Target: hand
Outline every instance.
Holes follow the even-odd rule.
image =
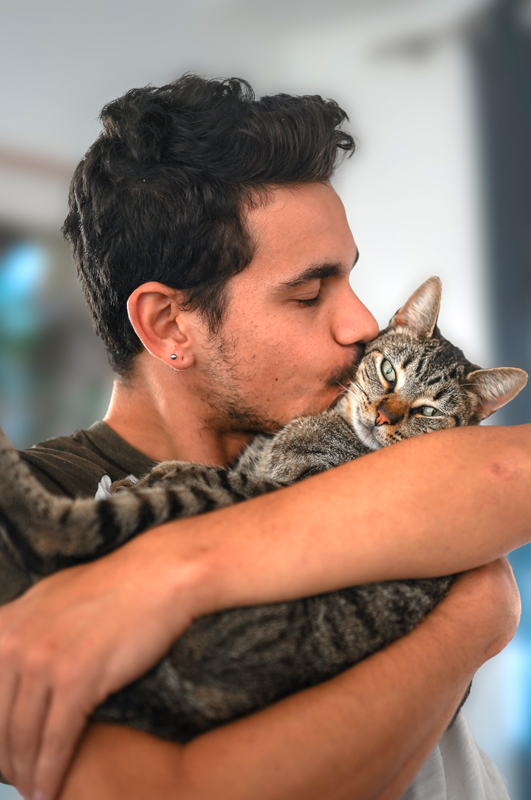
[[[41,581],[20,598],[0,609],[0,772],[26,796],[41,796],[49,800],[56,796],[88,716],[107,696],[141,675],[157,662],[192,621],[188,600],[193,594],[192,570],[183,569],[175,581],[178,570],[175,564],[171,585],[164,581],[164,556],[140,537],[129,545],[95,562],[65,570]]]

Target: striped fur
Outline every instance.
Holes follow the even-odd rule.
[[[14,598],[40,578],[65,566],[93,559],[114,549],[150,526],[224,506],[276,489],[405,438],[438,429],[477,423],[513,397],[524,385],[527,377],[520,369],[478,370],[436,328],[441,283],[434,277],[421,286],[380,335],[368,345],[356,379],[332,412],[294,420],[273,437],[258,436],[232,468],[225,470],[180,462],[162,463],[134,487],[118,486],[112,497],[101,501],[63,499],[47,494],[4,438],[0,437],[0,474],[2,481],[0,508],[0,604]],[[453,581],[452,576],[426,580],[393,581],[351,588],[286,603],[224,611],[197,621],[161,662],[145,676],[108,699],[94,714],[95,719],[126,724],[182,743],[204,731],[262,707],[293,692],[331,677],[410,631],[444,595]],[[426,416],[424,408],[435,408],[436,415]]]

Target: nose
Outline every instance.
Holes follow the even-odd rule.
[[[334,322],[334,338],[340,345],[351,345],[357,343],[365,343],[375,338],[379,331],[378,322],[349,286],[347,297],[343,298]]]
[[[392,398],[385,398],[381,401],[376,410],[375,426],[380,426],[388,424],[393,426],[400,422],[404,418],[406,411],[406,405],[401,402],[399,398]]]

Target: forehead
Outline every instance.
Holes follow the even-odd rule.
[[[245,223],[255,245],[255,253],[249,267],[235,277],[233,281],[260,281],[262,285],[275,285],[288,281],[310,266],[328,263],[340,264],[347,270],[351,269],[356,258],[357,249],[349,227],[343,205],[337,194],[328,183],[312,183],[298,186],[276,188],[272,189],[265,204],[250,209],[245,215]]]

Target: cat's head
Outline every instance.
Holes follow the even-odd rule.
[[[441,281],[434,276],[423,283],[391,319],[388,327],[368,344],[354,381],[336,408],[353,426],[361,440],[373,450],[424,433],[451,427],[477,424],[515,397],[526,384],[528,375],[522,370],[515,368],[481,369],[467,360],[462,352],[440,334],[437,325],[441,294]]]

